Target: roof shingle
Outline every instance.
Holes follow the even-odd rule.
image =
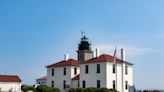
[[[47,68],[52,67],[56,67],[69,66],[79,66],[79,61],[72,59],[67,59],[69,60],[64,60],[50,65],[46,66]]]
[[[0,75],[0,82],[21,82],[21,79],[16,75]]]
[[[79,80],[80,76],[80,74],[76,75],[76,76],[71,79],[73,80]]]
[[[45,77],[38,78],[37,80],[47,80],[47,76],[43,76]]]
[[[83,62],[81,63],[90,63],[103,62],[114,62],[114,57],[110,55],[106,54],[103,54],[98,57],[93,58]],[[121,59],[117,58],[116,59],[117,63],[125,63],[130,65],[134,65],[133,64],[126,61],[122,61]]]

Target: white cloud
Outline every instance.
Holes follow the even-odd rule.
[[[153,50],[149,48],[145,48],[132,45],[126,45],[120,44],[120,45],[106,44],[99,44],[101,45],[97,45],[93,46],[93,49],[98,48],[100,49],[100,52],[101,54],[106,53],[112,55],[114,54],[115,46],[117,49],[117,55],[119,58],[120,54],[120,49],[123,48],[124,48],[127,56],[133,56],[147,54],[153,52]]]

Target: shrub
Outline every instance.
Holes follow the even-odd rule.
[[[49,87],[45,85],[40,85],[36,88],[36,92],[60,92],[58,88]]]
[[[76,92],[84,92],[86,90],[83,88],[76,88]]]
[[[101,88],[97,88],[92,87],[85,89],[89,91],[87,92],[100,92]]]
[[[101,92],[109,92],[109,89],[105,88],[101,88],[101,90],[100,88]]]
[[[83,92],[94,92],[93,88],[89,88],[85,89],[85,91]]]
[[[109,89],[109,92],[118,92],[114,89]]]
[[[33,86],[23,85],[22,84],[21,88],[23,92],[24,92],[31,91],[29,90],[35,91],[35,88]]]
[[[92,87],[84,89],[82,88],[70,88],[68,92],[118,92],[114,89],[110,89],[104,88],[97,88]]]
[[[153,92],[161,92],[158,90],[153,90]]]
[[[77,89],[73,88],[70,88],[68,92],[77,92]]]
[[[142,92],[161,92],[158,90],[145,90]]]

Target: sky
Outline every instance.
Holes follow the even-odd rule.
[[[126,60],[134,64],[134,83],[137,89],[163,89],[164,81],[164,60],[164,17],[164,0],[0,0],[0,74],[19,75],[22,80],[23,84],[35,84],[35,79],[46,75],[46,70],[45,66],[59,61],[64,59],[64,54],[69,52],[70,58],[76,58],[78,42],[80,41],[81,35],[81,31],[84,31],[86,36],[88,37],[92,45],[93,52],[95,48],[100,48],[101,54],[105,53],[109,54],[113,54],[115,46],[117,46],[117,53],[119,58],[120,48],[124,48],[126,52]]]

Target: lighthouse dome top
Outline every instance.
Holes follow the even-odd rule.
[[[89,42],[88,38],[86,36],[82,36],[82,37],[79,44],[78,49],[79,50],[91,50],[90,44],[91,45]]]

